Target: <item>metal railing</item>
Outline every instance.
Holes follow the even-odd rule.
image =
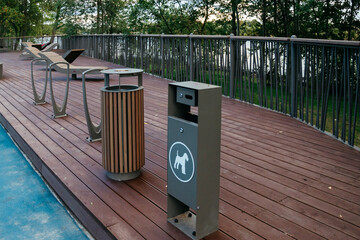
[[[189,80],[214,84],[222,86],[224,95],[290,115],[321,130],[326,131],[352,146],[360,146],[360,124],[359,120],[360,112],[359,76],[360,60],[359,54],[360,48],[360,42],[289,38],[182,35],[162,35],[84,35],[61,39],[65,48],[86,48],[85,54],[89,56],[120,64],[127,67],[142,68],[145,72],[177,81],[185,81]]]
[[[198,81],[222,86],[223,95],[290,115],[318,129],[329,133],[352,146],[360,146],[360,95],[359,91],[360,49],[360,41],[342,41],[290,38],[219,36],[185,35],[85,35],[55,38],[62,49],[85,48],[84,55],[116,63],[127,67],[142,68],[145,72],[176,81]]]
[[[20,44],[23,42],[32,42],[36,44],[41,44],[49,42],[51,38],[51,36],[25,36],[21,37],[0,37],[0,48],[6,49],[11,51],[15,51],[20,50],[24,47]],[[54,41],[54,42],[59,43],[59,47],[57,48],[63,48],[63,47],[60,40],[62,36],[55,36]]]

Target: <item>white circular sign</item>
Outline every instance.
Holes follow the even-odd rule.
[[[193,177],[195,170],[195,165],[193,156],[190,150],[184,143],[180,142],[176,142],[171,145],[168,158],[170,167],[175,177],[180,181],[185,183],[190,181]]]

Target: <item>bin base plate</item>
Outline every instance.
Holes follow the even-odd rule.
[[[189,211],[186,211],[186,212],[177,216],[172,218],[168,218],[168,222],[170,223],[179,229],[183,232],[189,237],[194,240],[199,239],[196,235],[196,215],[193,213]]]
[[[127,173],[113,173],[106,171],[106,174],[108,178],[118,181],[124,181],[133,179],[139,176],[140,174],[140,170],[136,171]]]

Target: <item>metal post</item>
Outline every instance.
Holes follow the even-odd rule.
[[[297,56],[296,47],[294,41],[291,41],[291,87],[290,91],[291,97],[291,111],[290,113],[292,117],[297,117],[297,101],[296,103],[297,95],[296,83],[297,65]],[[291,39],[297,38],[295,37],[297,36],[293,35],[292,34]]]
[[[161,78],[164,78],[165,65],[164,56],[165,58],[164,53],[164,33],[162,33],[160,39],[160,47],[161,63]]]
[[[193,34],[192,32],[189,36],[189,58],[188,63],[189,61],[189,67],[190,81],[194,81],[194,76],[193,59],[193,41],[192,36],[193,38]]]
[[[234,34],[230,34],[229,40],[230,42],[230,94],[229,94],[231,98],[234,98],[235,96],[234,86],[235,78],[235,71],[236,67],[235,64],[236,59],[235,52],[235,46],[233,38]]]
[[[129,66],[128,61],[128,52],[129,48],[128,50],[129,45],[128,40],[128,36],[125,36],[124,40],[125,42],[125,60],[124,58],[125,62],[125,66],[129,67],[127,66]]]
[[[143,69],[144,67],[144,63],[143,59],[144,55],[143,50],[143,37],[141,33],[140,36],[140,47],[141,61],[141,67],[139,68]]]

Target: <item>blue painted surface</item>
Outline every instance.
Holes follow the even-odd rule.
[[[62,239],[69,239],[80,240],[88,238],[71,217],[64,208],[51,193],[39,175],[35,172],[0,124],[0,240],[41,239],[49,239],[53,240]]]

